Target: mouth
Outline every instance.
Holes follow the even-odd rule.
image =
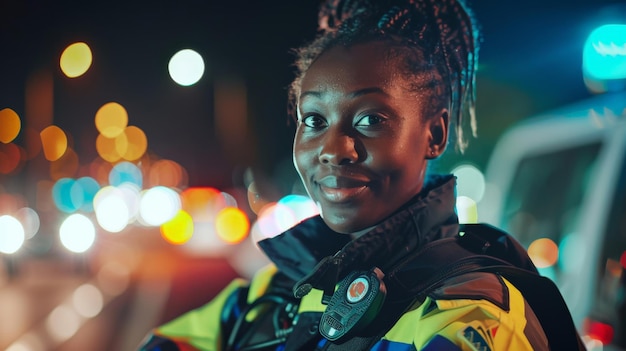
[[[338,203],[350,201],[358,196],[368,188],[369,181],[365,179],[334,176],[326,176],[314,182],[319,186],[321,196],[328,201]]]

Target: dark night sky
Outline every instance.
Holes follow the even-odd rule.
[[[54,75],[54,122],[83,143],[78,153],[87,162],[95,156],[94,140],[97,134],[93,121],[96,110],[105,102],[116,101],[127,107],[129,124],[138,126],[146,132],[150,150],[161,156],[181,163],[189,172],[191,185],[227,186],[242,168],[252,166],[273,177],[282,164],[290,163],[291,135],[293,131],[286,114],[286,88],[292,77],[290,49],[310,40],[315,32],[317,2],[298,0],[236,2],[232,1],[133,1],[81,2],[30,0],[0,0],[0,108],[10,107],[20,114],[24,111],[24,86],[29,74],[39,69],[49,69]],[[525,1],[477,0],[472,2],[483,32],[478,90],[479,126],[482,138],[470,144],[467,157],[479,165],[484,162],[495,139],[505,127],[519,118],[587,96],[580,72],[582,44],[590,30],[604,21],[617,18],[626,23],[625,8],[605,7],[620,2],[607,0],[567,1],[533,0]],[[250,128],[254,132],[240,159],[219,147],[212,125],[212,109],[213,79],[226,72],[237,72],[247,83]],[[203,55],[207,67],[203,80],[191,87],[178,87],[169,78],[166,67],[171,55],[182,48],[192,48]],[[65,47],[75,41],[86,41],[94,53],[94,62],[88,73],[77,79],[64,78],[58,67],[58,57]]]

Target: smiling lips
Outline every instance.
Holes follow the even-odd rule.
[[[326,176],[316,182],[319,186],[321,191],[321,195],[330,202],[346,202],[362,193],[367,187],[368,181],[364,179],[333,176]]]

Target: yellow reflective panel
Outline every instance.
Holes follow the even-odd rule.
[[[126,152],[122,154],[124,159],[129,161],[133,161],[137,160],[142,157],[145,153],[147,149],[147,138],[144,132],[139,128],[135,126],[130,126],[125,129],[124,133],[126,137],[127,141],[127,146],[125,151]]]
[[[160,230],[163,238],[169,243],[177,245],[183,244],[189,240],[192,237],[194,229],[193,219],[188,213],[181,209],[173,218],[160,226]]]
[[[9,108],[5,108],[0,111],[0,142],[5,143],[9,143],[15,139],[19,133],[21,128],[21,121],[17,113],[13,110]]]
[[[110,102],[105,104],[96,112],[95,123],[97,130],[103,135],[108,138],[114,138],[123,133],[128,123],[128,115],[126,109],[121,105],[115,102]]]
[[[245,239],[250,228],[250,224],[248,218],[244,212],[237,208],[231,207],[227,207],[220,211],[217,216],[215,225],[218,236],[227,243],[234,244],[238,243]]]
[[[116,144],[116,138],[110,138],[106,137],[102,134],[99,134],[96,140],[96,149],[100,157],[106,161],[111,162],[116,162],[120,160],[121,156],[117,149]]]
[[[54,125],[50,125],[40,132],[40,136],[44,153],[45,158],[50,161],[54,161],[59,159],[66,151],[68,146],[68,142],[66,134],[64,133],[62,129]]]
[[[539,268],[544,268],[552,266],[557,262],[559,254],[558,247],[554,241],[548,238],[541,238],[534,241],[529,245],[528,249],[528,253],[534,264]]]
[[[88,70],[92,63],[92,53],[88,45],[83,42],[78,42],[70,45],[62,52],[60,59],[60,67],[62,71],[67,77],[72,78],[78,77],[84,74]]]
[[[60,158],[50,163],[50,175],[52,180],[57,180],[63,178],[72,178],[77,174],[79,166],[79,161],[78,156],[74,150],[70,148],[68,148],[64,155]]]

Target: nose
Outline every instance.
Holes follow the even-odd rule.
[[[325,136],[323,145],[319,157],[319,161],[323,164],[339,165],[350,164],[357,162],[359,156],[356,147],[356,143],[354,138],[344,133],[339,132],[337,133],[329,133]]]

